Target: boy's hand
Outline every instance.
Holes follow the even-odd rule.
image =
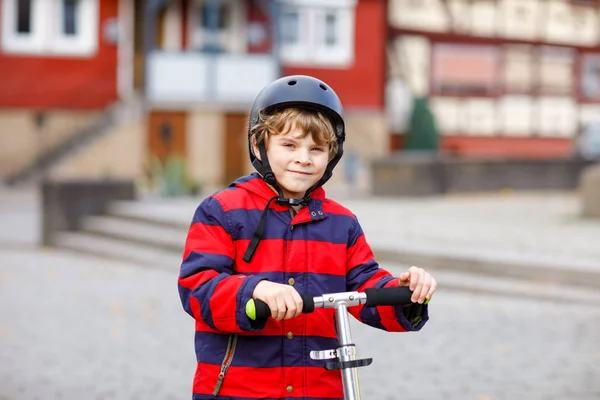
[[[303,305],[302,299],[296,290],[291,286],[267,281],[263,280],[258,283],[253,293],[253,298],[261,300],[269,306],[273,318],[278,321],[296,317],[302,313]]]
[[[411,266],[408,271],[401,274],[399,278],[399,286],[408,286],[413,293],[411,300],[414,303],[424,304],[425,300],[431,298],[437,287],[437,282],[430,274],[423,269]]]

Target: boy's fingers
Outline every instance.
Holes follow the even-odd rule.
[[[426,274],[423,280],[423,283],[419,294],[418,301],[419,304],[423,304],[425,302],[426,296],[430,289],[431,283],[431,276],[428,274]]]
[[[299,316],[302,312],[303,306],[303,301],[301,297],[298,292],[294,290],[293,297],[296,307],[296,312],[294,316],[295,317]]]
[[[398,286],[409,286],[410,282],[410,273],[408,272],[404,272],[399,275]]]
[[[431,277],[431,284],[428,292],[426,296],[426,299],[430,299],[435,291],[437,287],[437,281],[434,279],[436,278]]]
[[[412,273],[411,276],[410,283],[409,288],[410,286],[410,290],[414,292],[416,290],[417,286],[422,279],[423,278],[422,273]]]
[[[268,298],[264,300],[267,304],[268,305],[271,312],[271,317],[275,319],[277,316],[277,304],[275,299],[273,298]]]
[[[285,316],[286,312],[286,308],[285,301],[279,297],[277,298],[276,299],[276,311],[277,309],[275,320],[279,321],[282,320]]]
[[[297,306],[293,296],[289,296],[285,298],[286,312],[284,318],[285,320],[295,317],[297,312]]]
[[[417,274],[412,276],[411,281],[410,288],[413,293],[411,297],[411,301],[413,302],[417,302],[421,290],[423,285],[423,278],[422,274]]]

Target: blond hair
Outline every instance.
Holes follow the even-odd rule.
[[[330,161],[336,154],[338,149],[338,142],[332,122],[323,113],[303,108],[287,108],[271,114],[259,113],[259,122],[251,128],[251,134],[256,136],[256,143],[264,142],[268,146],[269,137],[277,135],[285,135],[295,128],[302,132],[300,138],[304,138],[310,134],[314,142],[320,146],[327,146],[329,150],[329,157]]]

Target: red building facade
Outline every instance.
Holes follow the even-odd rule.
[[[55,109],[102,109],[117,98],[117,45],[108,36],[109,24],[115,24],[118,17],[118,0],[82,0],[77,8],[66,10],[63,2],[52,0],[33,2],[31,8],[19,9],[19,2],[14,0],[2,0],[0,9],[3,29],[0,50],[0,74],[3,78],[0,87],[0,107],[8,108]],[[37,18],[36,13],[62,16],[58,24],[46,24],[51,18]]]

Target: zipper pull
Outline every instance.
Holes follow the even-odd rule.
[[[216,386],[213,392],[213,396],[217,396],[218,392],[219,392],[223,382],[225,374],[222,368],[221,371],[219,374]]]

